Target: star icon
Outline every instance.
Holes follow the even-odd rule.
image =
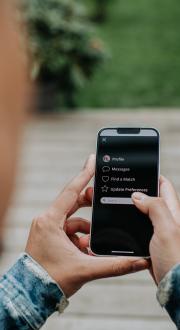
[[[103,193],[107,193],[109,188],[105,185],[102,187],[101,188]]]

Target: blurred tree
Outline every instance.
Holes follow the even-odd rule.
[[[32,73],[33,78],[42,84],[52,84],[58,92],[58,99],[61,100],[61,105],[67,107],[72,108],[76,106],[76,93],[80,87],[84,86],[85,81],[91,78],[96,68],[104,59],[105,55],[101,41],[94,36],[94,32],[88,20],[88,17],[81,3],[76,0],[31,0],[29,1],[23,0],[23,6],[25,15],[25,19],[29,27],[30,35],[30,48],[34,58]]]
[[[95,9],[94,20],[97,22],[101,23],[105,21],[107,17],[107,5],[109,4],[109,0],[95,0]]]

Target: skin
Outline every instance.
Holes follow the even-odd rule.
[[[2,233],[4,221],[3,219],[9,203],[13,187],[16,169],[17,158],[24,119],[24,112],[27,100],[27,89],[28,84],[25,61],[23,64],[22,56],[22,52],[19,47],[20,43],[19,38],[19,28],[12,18],[13,8],[9,5],[9,1],[2,1],[0,5],[0,73],[0,143],[1,156],[0,173],[0,194],[1,198],[0,209],[0,224],[1,236],[2,238]]]
[[[173,186],[171,182],[164,177],[161,176],[160,183],[160,198],[153,198],[141,193],[134,193],[132,196],[134,203],[139,210],[148,215],[152,222],[154,229],[154,234],[150,243],[150,251],[152,263],[152,267],[151,271],[154,279],[157,284],[161,281],[171,268],[180,262],[180,202],[179,197]]]
[[[123,275],[148,268],[148,262],[142,259],[134,258],[110,257],[97,257],[84,253],[89,245],[89,235],[78,239],[77,232],[89,234],[90,226],[84,219],[74,218],[72,217],[75,211],[80,207],[91,205],[92,191],[91,187],[84,192],[82,192],[94,175],[95,161],[95,156],[91,155],[79,175],[72,180],[64,189],[46,212],[34,220],[31,229],[26,249],[26,252],[42,265],[61,287],[65,293],[67,297],[70,297],[86,283],[93,280],[106,277]]]

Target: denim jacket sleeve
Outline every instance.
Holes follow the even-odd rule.
[[[40,329],[46,321],[48,317],[56,311],[62,312],[68,304],[68,302],[63,292],[57,284],[41,266],[28,255],[24,253],[18,260],[14,266],[4,275],[0,281],[0,329],[3,330],[19,330]]]
[[[171,269],[162,280],[159,285],[157,293],[157,298],[159,302],[162,307],[165,307],[171,318],[173,320],[177,327],[177,329],[180,329],[180,264],[178,264]]]

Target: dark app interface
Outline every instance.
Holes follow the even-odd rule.
[[[159,145],[158,136],[128,136],[100,136],[98,141],[95,183],[92,228],[91,245],[93,252],[103,255],[108,254],[143,256],[149,256],[149,243],[152,236],[153,230],[151,223],[148,217],[140,212],[133,204],[131,197],[132,193],[136,191],[143,192],[151,196],[158,196],[158,179]]]

